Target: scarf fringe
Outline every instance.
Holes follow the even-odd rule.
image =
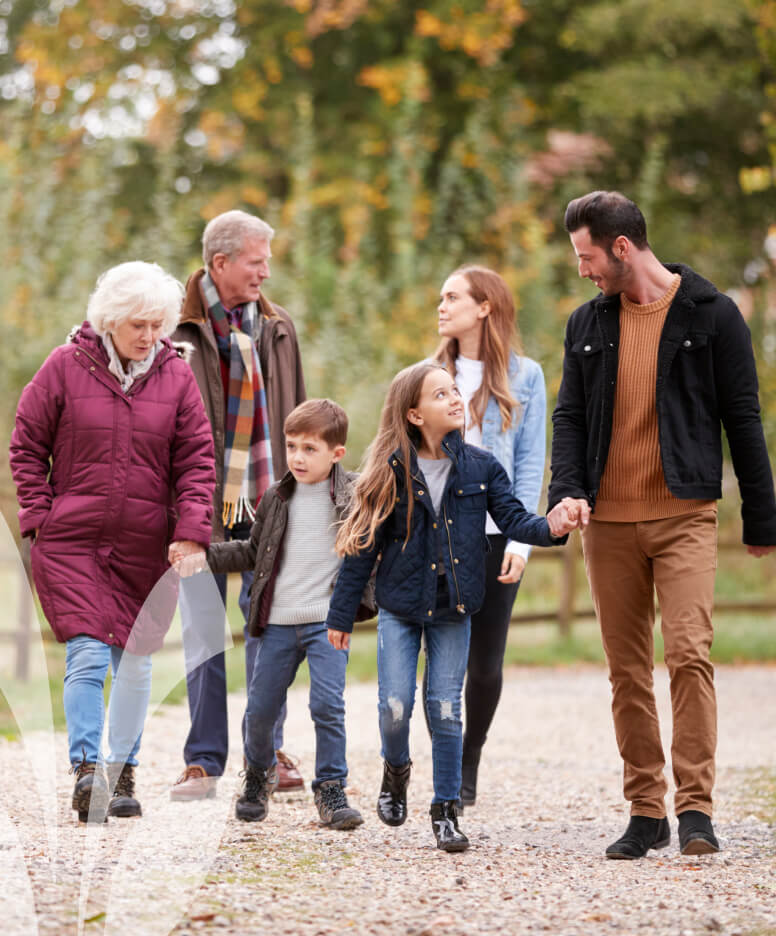
[[[225,528],[230,529],[237,523],[241,523],[247,520],[254,521],[256,514],[256,509],[249,499],[241,496],[236,503],[231,502],[223,504],[223,508],[222,517]]]

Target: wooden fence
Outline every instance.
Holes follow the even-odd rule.
[[[573,533],[566,547],[534,549],[529,563],[552,562],[558,565],[556,590],[559,596],[558,607],[543,611],[520,611],[521,601],[516,602],[517,613],[513,613],[511,620],[513,626],[547,622],[556,624],[560,635],[567,637],[571,635],[575,620],[595,618],[595,612],[591,604],[586,581],[579,569],[582,559],[580,537]],[[0,631],[0,643],[12,643],[15,647],[15,676],[22,681],[29,677],[29,653],[32,615],[34,611],[30,589],[19,572],[16,630]],[[715,601],[715,612],[733,613],[770,614],[776,611],[776,601]],[[742,552],[745,547],[737,540],[720,540],[718,546],[720,553]],[[373,621],[356,623],[355,630],[368,630],[374,627]],[[30,582],[28,555],[24,559],[27,578]],[[242,633],[232,635],[235,643],[242,642]],[[44,640],[54,640],[47,628],[44,632]]]

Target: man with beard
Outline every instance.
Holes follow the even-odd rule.
[[[648,244],[644,217],[637,206],[618,192],[596,191],[568,203],[564,222],[578,259],[579,276],[591,279],[601,293],[574,311],[567,324],[563,377],[553,418],[552,471],[548,508],[569,497],[580,515],[585,562],[609,668],[615,732],[624,767],[624,796],[630,803],[630,822],[623,836],[605,850],[609,858],[635,859],[670,842],[663,754],[653,688],[654,590],[659,599],[673,714],[672,762],[680,851],[688,856],[719,851],[711,820],[716,741],[716,703],[710,652],[717,527],[716,501],[721,495],[722,467],[721,425],[725,430],[742,498],[743,540],[750,555],[761,556],[776,548],[776,506],[771,469],[760,418],[756,370],[749,331],[735,303],[686,265],[660,263]]]

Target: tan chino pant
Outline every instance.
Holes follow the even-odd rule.
[[[712,613],[717,551],[717,511],[710,509],[660,520],[618,523],[591,520],[582,537],[586,568],[609,668],[616,739],[624,764],[624,796],[631,804],[631,814],[659,818],[665,817],[665,764],[653,688],[654,589],[659,600],[673,716],[672,767],[676,787],[675,810],[677,814],[692,808],[712,816],[712,790],[715,772],[716,728],[716,701],[709,652],[713,636]]]

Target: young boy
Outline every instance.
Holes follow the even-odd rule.
[[[214,574],[254,569],[248,629],[261,639],[248,696],[244,727],[246,766],[243,792],[236,804],[236,818],[246,821],[263,821],[267,815],[269,798],[277,782],[273,727],[300,664],[306,655],[310,673],[310,709],[316,731],[316,769],[312,788],[322,825],[337,829],[350,829],[364,822],[359,812],[348,804],[344,789],[347,775],[344,700],[345,675],[348,651],[334,649],[327,639],[326,619],[330,597],[341,563],[334,550],[337,526],[347,509],[351,476],[341,468],[349,422],[342,407],[327,399],[311,399],[296,407],[285,420],[284,429],[289,473],[267,490],[258,507],[249,540],[212,544],[207,552],[207,562]]]

